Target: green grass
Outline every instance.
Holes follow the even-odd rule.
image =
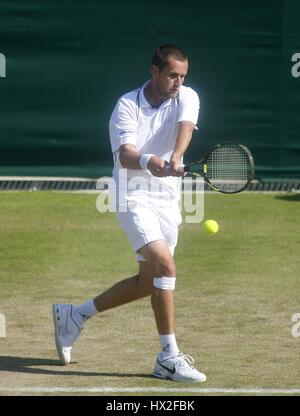
[[[138,270],[134,254],[113,213],[99,214],[96,210],[96,195],[42,192],[0,193],[0,312],[5,314],[7,322],[7,338],[0,338],[0,368],[3,376],[0,386],[15,387],[174,387],[174,383],[155,380],[150,376],[159,344],[149,299],[144,299],[104,313],[89,321],[73,352],[74,363],[66,367],[59,366],[54,344],[51,311],[51,304],[55,302],[80,303],[96,295],[120,279],[133,275]],[[194,357],[198,368],[207,374],[207,382],[199,387],[242,388],[297,388],[300,384],[299,367],[300,363],[299,346],[300,339],[292,336],[292,314],[300,312],[299,289],[299,245],[300,241],[299,212],[300,200],[296,194],[242,194],[234,196],[225,196],[213,193],[205,195],[205,217],[217,220],[221,228],[215,236],[208,236],[203,233],[201,224],[182,224],[175,257],[177,269],[176,306],[176,332],[180,348]]]

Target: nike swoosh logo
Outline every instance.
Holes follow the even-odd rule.
[[[171,369],[165,366],[158,361],[159,365],[166,370],[172,374],[174,374],[176,372],[176,368],[174,367]]]

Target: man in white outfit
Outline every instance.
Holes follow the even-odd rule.
[[[157,355],[153,375],[158,378],[179,381],[206,381],[206,376],[194,368],[192,358],[179,351],[176,341],[174,323],[174,295],[176,276],[176,270],[173,255],[177,243],[178,229],[181,219],[178,203],[180,195],[181,178],[184,174],[182,167],[183,156],[189,145],[193,130],[196,126],[199,109],[199,99],[196,91],[182,85],[188,70],[188,61],[184,52],[175,45],[161,45],[154,53],[151,63],[151,79],[139,88],[124,95],[118,100],[110,119],[110,138],[114,161],[113,178],[116,184],[117,215],[121,226],[127,235],[136,253],[140,271],[137,275],[119,282],[97,297],[78,306],[67,304],[53,304],[53,313],[57,351],[63,364],[68,364],[71,359],[71,349],[86,320],[98,313],[150,295],[161,344],[161,351]]]

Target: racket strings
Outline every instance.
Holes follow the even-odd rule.
[[[251,179],[253,174],[252,165],[249,155],[241,146],[230,145],[226,146],[222,146],[215,149],[213,151],[206,160],[207,177],[211,184],[221,190],[229,192],[234,192],[246,186]]]

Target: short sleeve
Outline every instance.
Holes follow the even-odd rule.
[[[178,122],[185,121],[190,121],[196,125],[198,120],[198,116],[200,107],[200,101],[198,95],[192,88],[186,87],[181,87],[179,98],[179,107]]]
[[[110,142],[111,142],[112,152],[117,151],[121,145],[128,144],[136,145],[137,141],[137,122],[136,105],[134,100],[130,99],[124,96],[119,99],[116,105],[111,116],[109,124]]]

